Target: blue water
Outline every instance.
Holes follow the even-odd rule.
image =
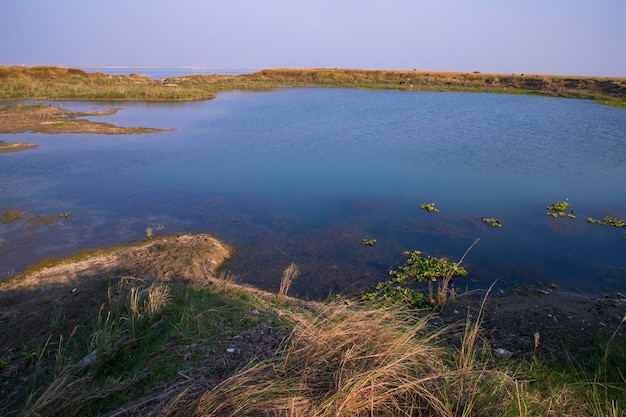
[[[175,128],[170,132],[148,135],[4,135],[0,140],[37,143],[36,150],[0,155],[0,210],[19,209],[30,218],[71,211],[73,216],[48,224],[27,220],[0,225],[0,276],[9,275],[46,256],[65,256],[81,249],[140,241],[149,225],[164,225],[163,233],[210,232],[233,247],[236,253],[226,266],[239,280],[277,291],[282,270],[295,261],[302,272],[290,291],[303,297],[324,297],[331,293],[360,293],[386,277],[388,270],[403,262],[403,250],[421,250],[424,254],[458,260],[476,239],[480,239],[463,261],[470,274],[456,286],[470,289],[485,288],[496,280],[498,286],[557,284],[562,290],[606,293],[626,291],[626,230],[587,224],[587,217],[626,217],[626,111],[578,100],[522,96],[458,93],[417,93],[331,89],[280,89],[272,92],[223,92],[213,101],[185,103],[60,103],[73,111],[125,107],[115,115],[90,119],[128,126]],[[546,205],[568,198],[577,219],[548,217]],[[481,216],[499,218],[504,227],[495,229],[481,222]],[[442,211],[431,214],[419,209],[419,203],[433,203]],[[378,239],[374,247],[361,245],[364,237]]]

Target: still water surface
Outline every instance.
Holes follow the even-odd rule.
[[[65,256],[80,249],[135,242],[145,237],[146,226],[163,225],[165,233],[210,232],[236,249],[226,267],[242,281],[277,291],[282,270],[295,261],[303,272],[290,291],[301,296],[324,297],[331,293],[361,292],[386,277],[387,270],[403,262],[402,251],[411,250],[458,260],[477,237],[481,239],[463,262],[470,275],[456,284],[464,289],[485,288],[497,279],[499,286],[557,284],[562,290],[616,293],[626,291],[626,230],[587,224],[587,217],[626,217],[626,111],[579,100],[467,93],[416,93],[330,89],[286,89],[268,92],[223,92],[213,101],[185,103],[60,103],[73,111],[125,107],[115,115],[91,119],[129,126],[175,128],[174,132],[130,136],[21,134],[0,139],[40,144],[36,150],[0,155],[0,208],[21,210],[29,217],[74,213],[59,225],[23,221],[0,225],[0,275],[7,276],[46,256]],[[548,217],[546,208],[551,202],[569,199],[577,219]],[[481,217],[498,217],[504,226],[496,229],[481,222]],[[419,209],[419,203],[433,203],[442,211],[431,214]],[[378,239],[374,247],[361,245],[365,237]]]

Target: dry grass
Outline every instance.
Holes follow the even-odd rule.
[[[283,297],[287,296],[287,294],[292,282],[299,276],[299,270],[296,264],[292,262],[283,272],[282,276],[278,296]]]
[[[546,397],[529,387],[528,383],[506,373],[487,368],[488,352],[478,343],[479,325],[468,319],[466,328],[431,329],[428,316],[418,319],[413,315],[385,309],[368,309],[341,307],[327,310],[310,321],[300,323],[278,353],[269,360],[251,364],[208,392],[199,392],[191,388],[180,395],[166,407],[165,416],[288,416],[292,417],[385,416],[442,416],[573,415],[567,388],[552,397]],[[442,342],[451,333],[459,330],[463,338],[459,352],[452,355]]]
[[[55,67],[24,67],[12,66],[10,67],[0,67],[0,99],[34,99],[113,100],[177,101],[211,99],[216,95],[214,89],[209,89],[206,83],[198,83],[197,78],[191,77],[180,78],[176,84],[166,85],[159,81],[146,76],[132,75],[109,75],[101,73],[87,73],[81,70]]]
[[[263,89],[298,86],[314,86],[401,90],[406,91],[448,91],[543,95],[597,100],[605,104],[626,107],[626,79],[620,78],[526,74],[491,74],[404,70],[314,69],[267,69],[252,74],[232,75],[198,75],[168,78],[166,83],[136,74],[124,75],[89,74],[81,70],[52,67],[0,67],[0,99],[61,99],[84,100],[134,100],[157,101],[200,100],[213,98],[217,92],[229,89]]]
[[[398,415],[412,407],[443,408],[441,402],[428,394],[437,384],[435,375],[439,375],[442,364],[434,342],[436,332],[418,340],[417,335],[424,332],[427,324],[425,319],[409,327],[397,320],[393,313],[370,310],[351,310],[343,308],[327,311],[310,322],[302,323],[292,334],[281,353],[272,360],[254,365],[228,379],[213,390],[201,396],[192,414],[206,416],[257,415],[272,409],[272,415],[356,416],[387,410],[388,415]]]
[[[432,314],[381,307],[377,308],[331,304],[312,316],[300,315],[291,334],[267,360],[253,360],[215,385],[207,386],[206,378],[212,378],[213,365],[193,370],[194,378],[180,379],[116,409],[109,415],[210,416],[287,416],[291,417],[394,416],[442,417],[471,416],[624,416],[623,406],[613,399],[605,398],[597,385],[590,385],[591,396],[583,397],[565,382],[539,386],[525,376],[523,368],[512,362],[496,367],[488,346],[481,339],[480,316],[466,319],[463,323],[439,329],[431,325]],[[116,366],[128,366],[117,362],[137,338],[147,337],[151,326],[160,321],[159,313],[170,302],[170,287],[161,284],[144,287],[142,281],[126,277],[114,291],[123,294],[111,302],[111,310],[101,310],[91,337],[90,349],[97,353],[89,366],[77,366],[76,358],[64,359],[65,344],[61,340],[53,381],[30,397],[19,416],[55,416],[76,415],[76,410],[89,415],[103,415],[96,406],[90,414],[91,404],[98,403],[100,407],[112,398],[118,398],[142,385],[148,376],[145,370],[122,377]],[[246,290],[226,278],[207,285],[207,289],[222,294],[237,292],[242,295]],[[183,334],[186,319],[180,320],[176,334]],[[205,316],[207,311],[196,311],[198,316]],[[122,316],[111,313],[122,308]],[[160,360],[168,360],[159,353]],[[191,327],[199,326],[192,320]]]

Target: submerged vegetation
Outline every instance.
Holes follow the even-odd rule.
[[[377,241],[376,239],[372,239],[364,238],[362,241],[363,245],[369,246],[373,246],[375,245]]]
[[[553,75],[457,73],[452,72],[335,69],[267,69],[250,74],[232,75],[198,75],[175,77],[159,80],[138,74],[122,75],[109,75],[98,72],[90,73],[80,70],[55,67],[28,67],[6,66],[0,68],[0,100],[17,99],[118,100],[168,101],[212,99],[219,91],[237,89],[260,89],[286,87],[332,87],[378,89],[390,89],[404,91],[431,91],[480,92],[539,95],[594,100],[601,104],[626,107],[626,78],[561,76]]]

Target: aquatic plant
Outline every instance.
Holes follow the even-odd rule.
[[[499,219],[493,218],[488,218],[482,217],[481,220],[485,223],[489,224],[493,227],[502,227],[502,225]]]
[[[377,241],[376,239],[370,239],[364,238],[362,242],[365,245],[369,246],[373,246]]]
[[[420,209],[423,209],[429,212],[433,212],[437,213],[441,211],[440,210],[436,208],[434,203],[429,203],[431,204],[420,204]]]
[[[553,211],[559,212],[563,212],[567,210],[570,206],[569,201],[568,203],[567,199],[564,201],[557,201],[553,202],[550,206],[547,206],[547,209]]]
[[[151,226],[148,226],[146,229],[145,234],[146,232],[146,239],[149,240],[153,237],[153,230]]]
[[[561,217],[576,218],[573,208],[568,215],[564,212],[570,208],[570,205],[567,199],[564,201],[555,201],[550,205],[546,207],[550,211],[546,214],[554,218]]]
[[[624,220],[609,216],[604,216],[602,220],[592,219],[594,218],[589,217],[587,220],[588,223],[593,223],[602,225],[607,226],[618,227],[626,227],[626,221]]]
[[[374,291],[362,295],[362,300],[371,300],[390,301],[413,307],[423,307],[436,302],[443,303],[450,295],[449,283],[452,278],[459,277],[464,277],[469,273],[459,263],[451,262],[444,258],[422,257],[421,251],[406,251],[402,254],[408,257],[404,264],[389,272],[391,279],[377,284]],[[428,283],[429,293],[428,299],[423,293],[405,286],[409,282]],[[439,287],[437,293],[433,296],[432,284],[439,280]]]

